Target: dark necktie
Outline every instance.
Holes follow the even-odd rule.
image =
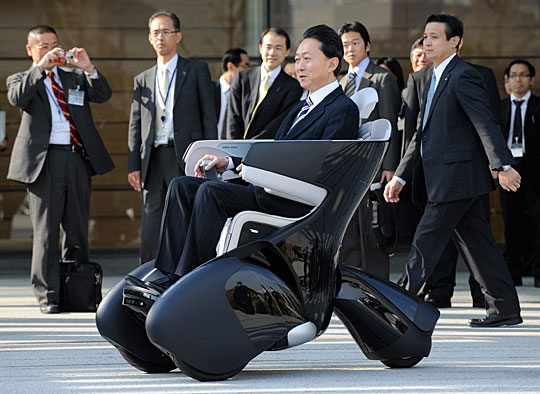
[[[356,88],[356,75],[358,75],[354,72],[351,72],[348,77],[348,81],[345,87],[344,91],[347,97],[351,97],[355,92]]]
[[[512,100],[516,107],[515,110],[513,128],[513,139],[516,143],[521,144],[522,142],[522,120],[521,105],[523,104],[524,100]]]
[[[69,122],[70,128],[70,141],[71,145],[76,145],[82,147],[83,145],[81,141],[79,133],[72,120],[69,112],[67,102],[62,88],[58,84],[55,80],[54,74],[52,71],[48,74],[51,80],[52,85],[52,89],[61,110],[65,118]]]

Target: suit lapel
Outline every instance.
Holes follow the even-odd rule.
[[[179,55],[178,58],[176,73],[176,77],[174,97],[174,106],[176,106],[181,89],[186,78],[186,75],[188,71],[188,66],[185,64],[187,60],[181,57]],[[155,77],[155,71],[154,73],[154,79]]]
[[[283,88],[283,81],[285,78],[285,73],[282,69],[270,87],[265,97],[257,109],[257,113],[263,113],[265,107],[272,104],[274,97],[278,97]],[[256,99],[258,101],[258,94]]]
[[[525,144],[528,138],[530,142],[529,132],[530,133],[535,130],[533,122],[539,121],[533,117],[533,114],[537,113],[540,106],[540,100],[538,97],[531,94],[529,99],[527,105],[524,124]]]
[[[251,87],[251,91],[249,95],[248,102],[249,103],[247,115],[250,119],[258,99],[261,75],[261,66],[253,70],[253,72],[249,73],[248,77],[249,79],[249,83]]]
[[[156,77],[157,65],[156,65],[150,69],[146,72],[145,79],[146,87],[150,93],[149,102],[152,105],[149,105],[151,115],[149,120],[150,124],[143,125],[142,130],[143,134],[152,135],[152,140],[153,142],[155,124],[156,110],[155,105],[156,107],[155,99],[156,101]]]
[[[371,82],[371,79],[373,75],[373,69],[374,67],[372,61],[370,60],[367,67],[363,74],[358,88],[357,91],[369,86]]]
[[[37,88],[38,95],[39,95],[43,102],[45,107],[46,107],[46,113],[49,119],[50,124],[52,122],[51,105],[50,101],[51,99],[48,94],[45,87],[44,80],[43,83],[39,84]],[[26,71],[29,72],[30,70]]]
[[[510,98],[506,98],[502,103],[502,110],[501,119],[503,123],[501,125],[504,138],[505,136],[505,141],[508,140],[508,136],[510,125],[511,106],[511,102]]]

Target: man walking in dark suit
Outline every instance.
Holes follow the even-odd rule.
[[[518,190],[521,176],[511,166],[513,159],[501,135],[500,129],[490,110],[487,94],[480,75],[472,66],[462,61],[457,54],[463,31],[463,23],[453,15],[439,14],[427,18],[424,35],[424,45],[428,58],[434,62],[433,76],[425,91],[421,114],[422,123],[412,140],[393,178],[385,187],[385,199],[390,202],[396,202],[405,182],[412,182],[414,201],[427,200],[426,208],[415,233],[405,272],[399,283],[415,295],[434,269],[451,238],[470,258],[472,274],[483,288],[487,307],[487,316],[482,319],[471,319],[468,325],[492,327],[522,323],[518,298],[507,268],[495,242],[481,204],[482,196],[495,188],[489,168],[500,170],[498,177],[501,186],[510,191]]]
[[[502,131],[516,163],[516,168],[522,177],[521,187],[517,192],[511,193],[503,189],[499,190],[505,227],[505,247],[504,256],[509,268],[513,281],[515,285],[522,285],[523,269],[526,263],[530,264],[531,273],[534,278],[534,287],[540,287],[540,178],[537,173],[540,166],[540,98],[532,94],[530,90],[535,80],[535,69],[527,60],[517,59],[510,63],[505,72],[509,76],[511,95],[502,101]]]
[[[312,207],[267,193],[262,187],[205,180],[196,165],[196,177],[184,177],[175,179],[170,185],[166,208],[162,223],[160,244],[156,259],[156,268],[169,275],[145,285],[161,292],[180,277],[215,256],[215,247],[226,219],[242,211],[250,210],[290,217],[298,217],[307,213]],[[282,123],[275,138],[281,140],[304,139],[356,139],[358,134],[358,110],[355,104],[345,96],[335,79],[341,67],[343,51],[339,37],[333,29],[323,24],[307,29],[304,33],[295,58],[297,74],[302,87],[310,92],[307,99],[296,104]],[[205,169],[215,167],[221,172],[239,165],[239,160],[206,155],[199,162],[208,159],[212,160]],[[241,171],[240,165],[236,170]]]
[[[451,307],[451,299],[453,294],[458,256],[458,250],[451,240],[448,245],[434,271],[427,281],[421,292],[427,302],[438,308]],[[404,152],[417,129],[420,125],[421,120],[419,116],[424,89],[431,79],[433,74],[433,66],[429,66],[410,74],[407,87],[403,92],[403,110],[405,117],[405,125],[403,147]],[[490,68],[475,64],[471,64],[481,76],[488,94],[489,103],[494,117],[498,120],[500,115],[500,98],[494,73]],[[485,301],[480,286],[471,273],[469,280],[469,285],[473,302],[472,307],[485,308]],[[481,202],[487,220],[490,221],[489,198],[489,193],[483,196]],[[409,195],[405,196],[405,192],[410,193],[410,188],[408,184],[401,194],[402,198],[399,204],[403,204],[406,200],[410,199]],[[422,212],[420,212],[414,223],[415,227],[420,219]],[[470,266],[467,256],[462,256],[466,264]],[[463,38],[460,42],[460,50],[463,45]]]
[[[231,85],[234,78],[239,71],[245,70],[249,70],[249,57],[246,51],[241,48],[230,48],[225,53],[222,59],[222,70],[223,72],[218,81],[213,81],[214,89],[214,98],[217,123],[218,139],[226,139],[226,129],[227,111]]]
[[[399,162],[401,141],[397,134],[397,119],[401,104],[400,94],[396,80],[391,72],[371,61],[369,54],[371,47],[370,36],[365,26],[359,22],[343,24],[338,31],[344,48],[344,58],[349,65],[349,71],[347,77],[342,78],[340,83],[346,95],[350,97],[357,91],[366,87],[372,87],[377,91],[379,100],[369,117],[362,120],[363,123],[382,118],[389,120],[391,124],[393,133],[389,147],[382,164],[382,172],[378,181],[382,183],[390,180]],[[370,243],[370,237],[373,209],[369,193],[361,202],[346,231],[341,250],[341,262],[348,265],[360,267],[366,271],[388,279],[389,275],[389,258],[388,254],[380,250],[379,246]]]
[[[88,261],[88,226],[91,180],[92,174],[103,174],[112,170],[114,165],[94,124],[89,102],[102,103],[110,98],[111,90],[105,78],[94,66],[84,48],[72,48],[73,60],[66,60],[66,52],[59,47],[56,31],[50,26],[39,25],[29,30],[26,49],[34,64],[29,70],[12,75],[7,79],[8,101],[21,111],[22,119],[14,145],[7,178],[27,184],[30,212],[33,229],[33,241],[31,279],[32,287],[42,313],[59,313],[60,274],[58,245],[60,226],[64,229],[63,250],[77,248],[77,258],[81,261]],[[57,67],[65,62],[80,69]]]
[[[191,142],[203,139],[217,139],[216,119],[210,73],[206,64],[195,60],[182,58],[177,53],[176,49],[182,38],[179,19],[175,14],[160,10],[149,18],[149,41],[157,54],[157,65],[143,72],[135,77],[134,88],[129,127],[127,172],[130,185],[137,191],[142,192],[141,235],[140,262],[143,263],[155,257],[162,213],[168,185],[173,178],[184,175],[182,158],[185,150]]]
[[[262,66],[239,72],[233,81],[230,93],[227,121],[227,139],[273,139],[283,120],[293,105],[297,104],[302,94],[302,89],[297,81],[282,70],[281,65],[290,52],[290,39],[286,31],[280,28],[268,28],[261,35],[259,49],[262,59]]]

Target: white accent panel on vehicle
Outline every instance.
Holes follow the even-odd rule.
[[[392,129],[390,121],[386,119],[377,119],[377,120],[366,123],[360,127],[359,133],[359,137],[361,141],[376,141],[380,142],[389,140],[391,135]]]
[[[249,222],[256,222],[280,228],[299,220],[302,218],[292,218],[277,216],[255,211],[243,211],[234,216],[234,218],[228,218],[224,226],[218,243],[216,249],[217,257],[237,247],[242,230],[244,225]]]
[[[297,346],[312,340],[314,339],[317,331],[315,324],[311,322],[307,322],[293,328],[287,333],[287,337],[288,343],[290,347]]]
[[[349,98],[357,105],[359,111],[359,115],[360,119],[367,119],[375,107],[378,101],[378,95],[375,89],[370,87],[366,87],[358,91]]]
[[[233,156],[240,157],[244,157],[253,143],[260,142],[272,142],[275,140],[200,140],[191,144],[183,157],[184,162],[186,163],[185,170],[186,175],[193,176],[196,163],[205,155],[209,154],[221,157]],[[228,177],[224,177],[225,180]]]
[[[268,171],[244,165],[242,169],[242,176],[245,181],[257,186],[263,187],[267,193],[312,206],[319,206],[327,195],[326,189],[306,182]]]

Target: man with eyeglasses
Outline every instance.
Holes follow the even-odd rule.
[[[9,76],[7,82],[9,103],[21,110],[22,119],[14,144],[7,178],[27,185],[33,233],[31,283],[42,313],[58,313],[60,283],[58,243],[60,224],[64,231],[63,246],[64,258],[67,251],[76,248],[79,261],[88,261],[88,223],[91,182],[90,175],[103,174],[112,170],[114,165],[94,124],[89,102],[103,103],[111,97],[111,90],[105,78],[94,66],[85,50],[81,48],[72,48],[73,60],[67,60],[66,52],[59,47],[56,31],[50,26],[40,25],[32,28],[28,32],[26,49],[33,62],[29,70]],[[77,68],[66,68],[57,66],[66,63]]]
[[[500,188],[500,197],[505,227],[505,247],[504,256],[515,285],[522,285],[522,275],[531,274],[534,278],[534,287],[540,287],[540,178],[537,171],[540,166],[540,99],[531,93],[531,88],[535,81],[535,69],[531,63],[522,59],[516,59],[511,62],[505,71],[508,78],[511,91],[510,97],[506,98],[502,101],[502,131],[516,163],[515,167],[522,177],[521,186],[514,194]]]
[[[127,172],[130,185],[137,191],[142,193],[141,234],[140,263],[145,263],[155,257],[162,213],[168,186],[173,178],[185,175],[182,157],[188,145],[196,140],[217,138],[216,116],[214,106],[213,90],[208,66],[202,62],[181,57],[177,54],[177,46],[181,41],[183,36],[180,30],[180,21],[174,13],[160,11],[153,14],[149,19],[149,33],[148,38],[157,55],[157,65],[135,76],[133,97],[129,127]]]

